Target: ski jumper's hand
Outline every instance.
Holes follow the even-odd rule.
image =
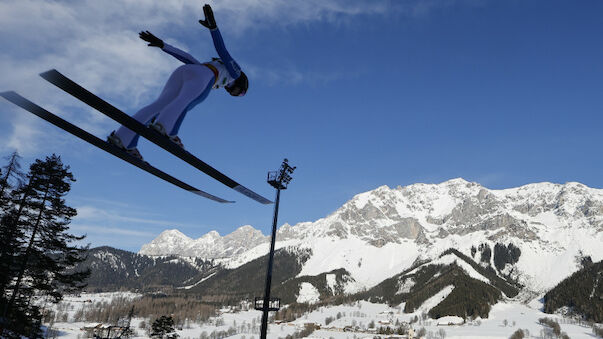
[[[216,29],[217,27],[211,6],[209,4],[205,4],[203,8],[204,13],[205,17],[205,20],[199,20],[199,23],[209,29],[212,30]]]
[[[139,37],[143,40],[149,42],[148,46],[158,47],[162,49],[163,49],[164,46],[164,42],[160,39],[158,38],[148,31],[142,31],[139,33]]]

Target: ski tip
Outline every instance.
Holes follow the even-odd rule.
[[[56,76],[61,74],[55,69],[51,69],[51,70],[46,71],[39,74],[42,78],[46,79],[50,77]]]
[[[9,97],[13,97],[18,94],[17,93],[13,91],[3,91],[5,92],[0,92],[0,96],[8,100],[9,100]]]
[[[220,203],[235,203],[235,201],[231,201],[220,198],[216,196],[214,196],[208,193],[197,189],[189,190],[189,191],[195,194],[209,199]]]
[[[265,205],[270,204],[274,203],[273,202],[252,191],[249,189],[241,185],[237,185],[237,186],[231,188],[234,190],[258,202]]]

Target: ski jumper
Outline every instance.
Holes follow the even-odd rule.
[[[241,70],[239,66],[227,51],[218,27],[210,30],[215,48],[220,58],[204,63],[199,62],[191,55],[177,48],[165,43],[162,50],[185,64],[180,66],[172,73],[158,98],[152,103],[136,112],[132,117],[146,126],[153,118],[164,126],[169,136],[177,135],[181,124],[187,112],[204,100],[208,95],[211,89],[227,86],[241,75]],[[122,125],[116,132],[125,147],[129,149],[136,147],[139,135]]]

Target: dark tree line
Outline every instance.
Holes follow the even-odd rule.
[[[220,270],[209,279],[187,290],[189,294],[198,294],[203,295],[203,301],[217,305],[236,304],[243,299],[253,300],[255,296],[263,295],[265,284],[265,270],[269,256],[267,255],[251,261],[235,269],[226,269]],[[296,300],[295,292],[287,291],[287,282],[295,278],[301,271],[304,262],[310,257],[310,253],[304,251],[300,253],[293,253],[284,249],[280,249],[275,252],[272,284],[273,284],[273,294],[281,298],[282,303],[290,303]],[[297,291],[295,283],[289,283],[289,285],[295,285],[293,290]]]
[[[108,292],[121,290],[142,292],[167,291],[173,290],[177,287],[191,285],[219,269],[212,261],[196,258],[193,265],[180,260],[175,256],[170,256],[154,258],[139,254],[106,246],[91,249],[86,253],[87,259],[79,264],[76,269],[81,270],[94,267],[87,281],[86,291],[93,292]],[[108,254],[117,261],[119,268],[114,267],[112,262],[102,259]]]
[[[517,247],[511,243],[506,246],[500,243],[496,243],[494,249],[494,264],[496,268],[500,271],[505,267],[507,263],[512,265],[518,261],[521,254],[521,250]]]
[[[441,257],[448,254],[453,253],[457,256],[462,259],[474,268],[477,272],[481,274],[490,280],[492,285],[501,290],[508,297],[512,297],[516,296],[519,292],[520,284],[513,280],[509,277],[502,277],[498,276],[495,270],[490,266],[484,267],[471,260],[471,259],[456,249],[450,248],[442,253],[440,256]]]
[[[582,315],[585,319],[599,323],[603,321],[603,283],[603,261],[599,261],[576,272],[561,282],[544,296],[544,311],[547,313],[553,313],[558,309],[565,306],[569,308],[574,313]]]
[[[22,336],[36,338],[41,336],[40,328],[44,304],[41,299],[56,303],[60,301],[64,293],[72,292],[83,286],[83,282],[90,272],[69,270],[82,260],[84,248],[71,244],[84,238],[68,233],[68,225],[77,212],[65,203],[65,197],[75,180],[68,167],[63,164],[59,156],[53,155],[34,162],[27,173],[21,171],[20,158],[16,152],[6,159],[8,163],[0,170],[0,336],[9,338]]]
[[[488,244],[484,243],[481,243],[478,248],[481,254],[480,259],[481,262],[488,263],[490,262],[492,252],[490,247]]]

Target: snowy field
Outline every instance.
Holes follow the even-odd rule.
[[[544,314],[540,310],[542,303],[533,300],[529,305],[511,302],[498,303],[493,308],[488,319],[477,319],[461,325],[448,325],[448,323],[463,322],[461,318],[453,317],[437,320],[432,319],[420,320],[410,326],[416,331],[424,327],[426,331],[426,338],[442,338],[439,334],[445,331],[445,338],[458,339],[509,338],[513,332],[520,328],[529,331],[529,338],[541,338],[545,328],[538,323],[538,319],[545,317],[552,318],[558,321],[562,331],[568,334],[570,338],[595,338],[590,327],[570,323],[570,319],[557,315]],[[419,312],[408,314],[401,311],[404,305],[392,308],[384,304],[377,304],[362,301],[349,305],[323,307],[309,313],[290,323],[270,324],[268,338],[283,338],[303,329],[306,324],[313,323],[322,328],[314,332],[310,338],[332,338],[336,339],[373,338],[376,334],[370,333],[369,325],[398,327],[394,324],[409,323],[416,316],[421,317]],[[207,338],[220,332],[227,338],[235,338],[244,339],[259,338],[259,330],[261,318],[261,312],[254,310],[232,313],[227,309],[223,309],[217,317],[211,318],[204,324],[187,324],[175,332],[182,338]],[[98,323],[73,322],[73,316],[80,307],[90,307],[97,302],[109,301],[116,297],[127,298],[135,298],[140,295],[132,293],[103,293],[99,294],[85,294],[75,297],[66,297],[64,302],[54,307],[67,313],[67,321],[56,322],[52,327],[57,333],[57,338],[85,338],[85,333],[79,328],[94,326]],[[148,319],[133,318],[131,326],[136,332],[135,338],[148,338],[146,330],[140,326],[143,322],[148,324]],[[344,328],[352,326],[352,332],[345,332]]]

